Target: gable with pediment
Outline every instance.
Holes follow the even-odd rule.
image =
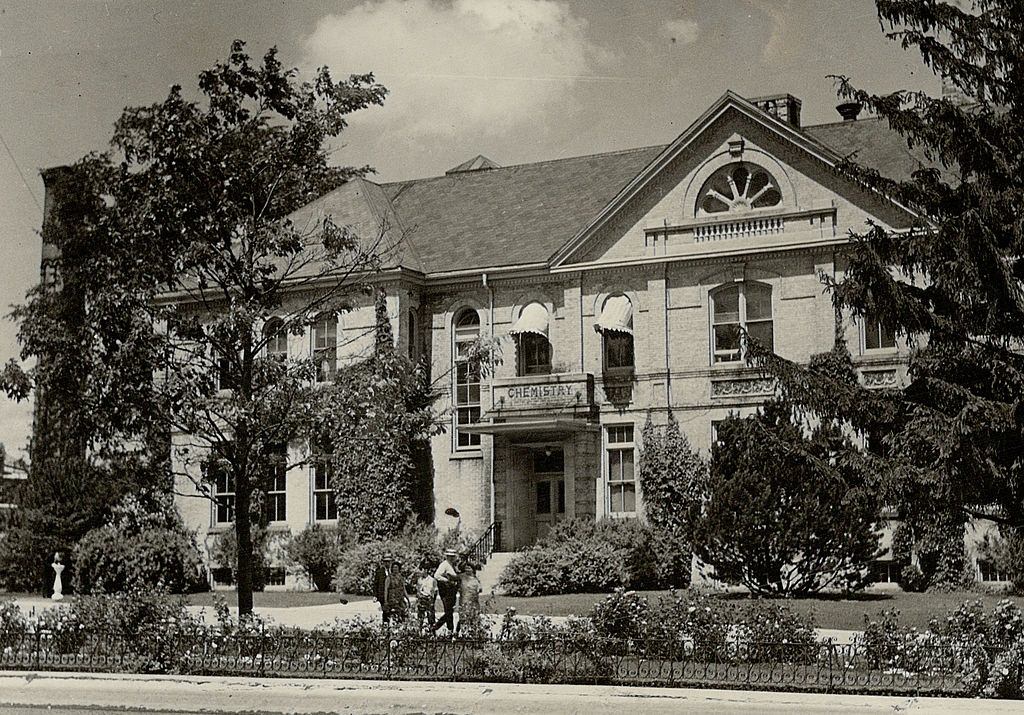
[[[727,112],[701,131],[596,227],[567,255],[556,262],[562,265],[581,263],[613,263],[658,256],[699,256],[844,241],[850,230],[863,231],[868,220],[895,228],[910,226],[911,218],[906,211],[875,192],[859,187],[823,160],[768,127],[739,112]]]

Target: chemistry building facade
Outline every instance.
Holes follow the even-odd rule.
[[[478,535],[490,529],[504,552],[530,546],[560,519],[643,518],[644,508],[637,469],[641,429],[648,415],[662,423],[671,409],[694,448],[709,452],[717,422],[731,414],[748,415],[774,393],[774,383],[747,365],[739,327],[787,359],[802,362],[832,346],[836,316],[820,275],[841,277],[848,233],[863,230],[868,220],[899,231],[913,223],[905,209],[843,176],[836,168],[848,154],[894,178],[906,178],[923,164],[882,121],[854,118],[856,107],[843,107],[848,118],[825,125],[801,126],[799,100],[787,94],[752,100],[726,93],[668,145],[504,167],[478,156],[438,177],[382,184],[360,179],[348,183],[299,211],[368,230],[384,222],[402,241],[399,261],[380,274],[398,347],[413,357],[427,357],[440,394],[435,407],[449,418],[446,431],[432,438],[433,502],[439,528],[450,526],[444,513],[458,511],[463,529]],[[332,369],[369,352],[374,309],[369,297],[345,311],[318,317],[305,336],[287,336],[269,348],[292,356],[319,355]],[[297,532],[312,523],[338,519],[325,468],[313,465],[283,470],[267,497],[271,530]],[[906,380],[906,347],[876,323],[847,316],[842,327],[862,383],[870,387],[894,387]],[[233,519],[230,482],[215,484],[218,502],[179,496],[181,513],[207,546]],[[467,356],[480,337],[499,342],[501,357],[491,371],[479,372]],[[183,494],[196,488],[185,480],[177,486]]]

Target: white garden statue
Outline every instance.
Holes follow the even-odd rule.
[[[53,588],[53,593],[51,597],[52,601],[58,601],[63,600],[62,585],[62,580],[61,575],[65,567],[61,562],[61,557],[60,552],[55,552],[54,561],[51,565],[55,573],[55,576]]]

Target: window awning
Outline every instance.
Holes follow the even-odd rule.
[[[524,307],[519,316],[509,331],[509,334],[514,336],[525,333],[532,333],[541,335],[547,338],[549,334],[549,328],[548,311],[541,303],[531,303]]]
[[[621,295],[616,295],[607,299],[596,325],[598,331],[614,331],[626,333],[631,335],[633,332],[632,305],[628,297]]]

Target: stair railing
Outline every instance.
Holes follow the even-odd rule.
[[[493,552],[501,549],[501,522],[492,522],[476,542],[470,547],[468,557],[472,559],[475,563],[481,566],[485,564]]]

